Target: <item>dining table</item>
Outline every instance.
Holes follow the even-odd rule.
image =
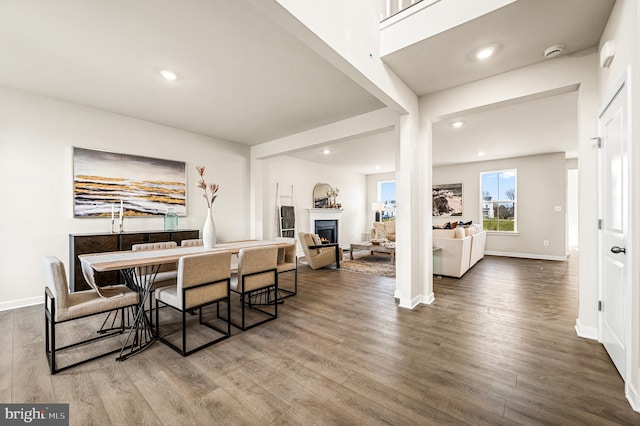
[[[209,252],[224,251],[229,251],[233,254],[238,254],[241,249],[264,246],[272,246],[285,247],[293,243],[281,241],[259,240],[243,240],[221,243],[212,248],[206,248],[202,246],[178,247],[167,249],[135,251],[131,250],[123,251],[85,254],[78,256],[81,263],[83,275],[88,284],[103,297],[118,297],[109,293],[96,284],[95,277],[95,272],[121,271],[127,286],[139,293],[140,301],[127,335],[126,339],[116,360],[122,361],[148,347],[157,340],[151,321],[145,310],[145,303],[149,298],[152,286],[162,265],[174,263],[184,256]]]

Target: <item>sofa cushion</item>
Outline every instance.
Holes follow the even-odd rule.
[[[468,236],[474,235],[476,232],[476,227],[473,225],[468,226],[470,227],[465,228],[465,234]]]
[[[464,238],[465,236],[465,229],[461,227],[456,227],[454,230],[455,239],[456,238]]]
[[[432,238],[435,239],[449,238],[451,239],[456,238],[455,234],[455,230],[449,229],[434,229],[436,230],[432,230]]]

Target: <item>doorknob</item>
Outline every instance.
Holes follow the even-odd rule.
[[[610,250],[612,253],[617,254],[621,253],[626,254],[626,248],[622,247],[623,248],[616,246],[612,246]]]

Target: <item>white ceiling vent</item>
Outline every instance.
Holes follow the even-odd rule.
[[[564,48],[565,47],[561,44],[557,44],[559,45],[554,45],[548,48],[544,51],[544,56],[549,59],[555,57],[559,55],[563,52]]]

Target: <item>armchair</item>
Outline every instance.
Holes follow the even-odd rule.
[[[308,265],[313,269],[317,269],[325,267],[336,262],[336,267],[339,268],[342,257],[342,251],[337,243],[329,244],[322,244],[320,238],[315,234],[300,232],[299,237]]]

